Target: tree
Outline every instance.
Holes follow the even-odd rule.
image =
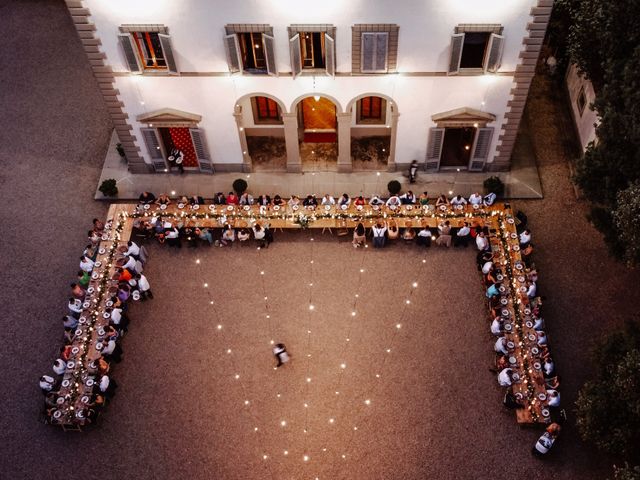
[[[594,351],[594,360],[596,367],[595,378],[585,383],[579,392],[576,404],[577,426],[584,440],[592,442],[603,451],[617,455],[629,460],[640,460],[640,453],[637,447],[640,443],[640,324],[628,322],[624,328],[608,335]]]
[[[637,182],[624,190],[618,192],[616,207],[612,214],[616,228],[620,234],[620,241],[624,246],[624,257],[628,264],[632,265],[636,264],[640,264],[640,182]]]
[[[614,480],[640,480],[640,466],[631,466],[627,463],[622,467],[614,466]]]

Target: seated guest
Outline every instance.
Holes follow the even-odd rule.
[[[226,245],[232,246],[232,245],[235,240],[235,230],[228,224],[226,224],[223,229],[223,230],[220,242],[221,242],[221,246],[228,246]]]
[[[498,316],[496,317],[495,317],[491,324],[490,329],[491,333],[496,336],[497,336],[501,335],[504,331],[504,321],[502,317]]]
[[[79,323],[77,318],[71,315],[66,315],[63,317],[63,324],[64,328],[68,329],[72,329],[76,327]]]
[[[490,244],[483,231],[482,231],[476,235],[476,244],[479,251],[488,251],[490,247]]]
[[[534,316],[534,324],[533,326],[534,330],[538,331],[544,329],[544,321],[542,317]]]
[[[85,255],[83,255],[80,259],[80,269],[84,271],[89,273],[93,271],[94,265],[94,261]]]
[[[99,391],[103,393],[107,397],[112,397],[115,393],[117,386],[115,380],[111,379],[107,375],[103,375],[98,381],[98,385]]]
[[[377,195],[373,195],[370,200],[369,203],[371,206],[379,206],[384,205],[385,202]]]
[[[72,316],[76,317],[74,318],[79,318],[80,315],[83,310],[82,304],[82,300],[81,300],[77,298],[69,298],[68,303],[68,308]]]
[[[117,269],[116,267],[116,272],[119,276],[118,277],[118,281],[127,282],[133,278],[133,275],[131,271],[127,269],[121,268],[123,267],[118,267]]]
[[[362,195],[360,195],[353,202],[355,206],[363,206],[366,204],[365,200]]]
[[[167,242],[170,247],[174,247],[181,248],[181,241],[179,233],[179,230],[175,227],[173,227],[165,232],[165,237]]]
[[[384,247],[385,241],[385,234],[387,230],[387,226],[379,221],[378,221],[372,230],[373,234],[373,244],[374,248],[380,248]]]
[[[253,205],[254,201],[253,197],[249,194],[249,193],[245,192],[240,196],[239,201],[239,205],[245,206],[246,205]]]
[[[495,275],[495,271],[494,266],[491,262],[491,265],[486,274],[484,274],[484,284],[487,285],[497,284],[497,279]]]
[[[214,242],[212,234],[208,228],[202,227],[196,227],[194,230],[194,234],[201,240],[206,241],[211,246]]]
[[[404,194],[400,196],[400,199],[403,205],[412,205],[416,203],[416,197],[410,189],[409,191],[408,191]]]
[[[128,241],[126,250],[123,254],[123,255],[128,256],[134,257],[134,258],[138,259],[140,255],[140,248],[136,243],[132,241]]]
[[[66,363],[63,359],[59,358],[54,362],[54,363],[52,368],[55,374],[59,375],[63,375],[66,369]]]
[[[60,358],[64,360],[64,361],[68,361],[71,355],[72,348],[71,344],[66,344],[60,348]]]
[[[83,288],[79,285],[75,283],[71,283],[70,285],[71,289],[71,294],[72,292],[73,297],[77,298],[81,300],[85,298],[86,292],[84,288]]]
[[[239,199],[237,195],[233,192],[229,192],[229,193],[226,198],[226,204],[229,205],[238,205]]]
[[[395,220],[393,220],[389,223],[387,235],[390,240],[394,240],[398,238],[400,233],[399,227],[398,226]]]
[[[201,196],[193,195],[195,196],[190,196],[188,199],[188,204],[193,205],[202,205],[206,202],[204,202],[204,198]]]
[[[279,194],[274,195],[273,204],[275,206],[282,206],[284,203],[284,201]]]
[[[519,241],[521,248],[523,248],[528,245],[531,241],[531,232],[527,229],[525,229],[519,236]]]
[[[55,383],[55,379],[52,377],[47,375],[43,375],[40,379],[39,381],[39,385],[43,393],[46,394],[50,392],[54,389]]]
[[[450,202],[451,205],[456,206],[461,205],[465,205],[467,204],[467,200],[459,194],[458,195],[452,198]]]
[[[428,205],[429,201],[428,191],[424,191],[419,197],[419,201],[420,205]]]
[[[557,375],[557,376],[545,379],[545,383],[547,388],[557,390],[560,386],[560,376]]]
[[[154,194],[150,192],[145,191],[144,190],[139,197],[139,202],[143,204],[151,204],[155,202],[156,198]]]
[[[399,196],[395,195],[391,195],[386,202],[386,206],[396,208],[401,206],[402,202]]]
[[[146,276],[142,274],[137,274],[136,278],[138,282],[138,289],[139,287],[141,301],[145,301],[148,298],[153,300],[153,294],[150,289],[150,285]]]
[[[305,207],[309,207],[313,208],[317,207],[318,203],[316,199],[313,195],[306,195],[308,196],[304,199],[303,204]]]
[[[101,234],[98,232],[94,230],[90,230],[87,232],[87,236],[90,243],[93,246],[97,245],[101,240]]]
[[[536,332],[537,338],[537,342],[538,346],[546,346],[547,344],[547,337],[545,332],[541,330]]]
[[[363,224],[360,221],[354,230],[352,243],[354,248],[361,247],[366,245],[366,230]]]
[[[237,236],[237,237],[240,242],[244,242],[250,239],[250,235],[249,231],[245,228],[242,228],[238,231]]]
[[[502,336],[496,340],[494,347],[495,352],[501,355],[507,355],[509,352],[507,345],[508,342],[506,337]]]
[[[511,386],[513,383],[513,377],[514,371],[510,368],[506,368],[502,370],[501,370],[499,374],[497,379],[500,386]]]
[[[100,233],[104,230],[105,226],[103,222],[96,218],[95,217],[92,221],[93,226],[93,230],[99,233]]]
[[[298,196],[294,195],[292,195],[290,199],[287,202],[288,206],[292,208],[296,206],[300,206],[301,202]]]
[[[543,368],[543,373],[546,378],[552,377],[555,376],[555,365],[553,360],[550,354],[547,352],[544,357]]]
[[[335,200],[332,196],[327,193],[327,194],[324,195],[321,202],[321,205],[325,206],[327,205],[332,206],[336,204]]]
[[[213,200],[213,204],[218,205],[225,205],[226,203],[226,198],[222,192],[218,192],[215,196]]]
[[[534,282],[527,282],[527,290],[526,294],[528,298],[532,299],[536,297],[537,287],[536,283]]]
[[[498,284],[494,283],[491,283],[487,289],[486,293],[486,297],[489,298],[495,297],[499,295],[500,294]]]
[[[547,398],[549,407],[553,407],[555,408],[560,407],[560,393],[556,390],[552,389],[548,389],[550,390],[547,390]]]
[[[343,194],[338,201],[338,205],[341,207],[345,205],[348,207],[351,203],[351,200],[348,194],[347,193],[343,193]]]
[[[84,288],[88,287],[89,284],[91,280],[91,276],[90,276],[89,272],[88,272],[81,270],[77,273],[78,280],[77,281],[80,286]]]
[[[486,263],[487,262],[492,262],[493,260],[493,255],[491,252],[485,251],[480,251],[477,256],[476,259],[477,265],[479,271]]]
[[[464,222],[463,226],[459,228],[454,239],[454,247],[461,246],[467,248],[470,237],[470,233],[471,231],[467,222]]]
[[[411,222],[407,222],[404,231],[402,235],[403,240],[407,241],[412,241],[416,238],[416,234],[415,230],[411,227]]]
[[[163,193],[164,194],[159,195],[159,196],[155,201],[156,204],[161,205],[168,205],[172,202],[171,201],[168,195]]]
[[[98,360],[98,374],[101,375],[106,375],[109,371],[110,367],[108,362],[103,358],[105,357],[100,357]]]
[[[450,204],[448,199],[445,194],[441,194],[436,201],[436,206],[448,205]]]
[[[195,228],[189,225],[185,225],[183,229],[183,236],[185,239],[189,248],[195,248],[198,246],[197,243],[198,238],[196,234],[195,233]]]
[[[436,245],[450,247],[452,239],[451,234],[451,228],[449,220],[440,223],[438,227],[439,232],[439,236],[436,240]]]
[[[271,205],[272,201],[270,196],[268,195],[261,195],[257,198],[256,203],[257,205],[266,207]]]
[[[417,244],[421,246],[431,247],[432,234],[431,231],[428,226],[423,226],[421,230],[418,232],[417,237]]]
[[[474,192],[469,198],[469,204],[474,205],[481,205],[483,201],[483,197],[477,192]]]
[[[121,302],[126,302],[129,298],[131,293],[131,289],[128,283],[121,282],[118,286],[117,297]]]
[[[495,193],[491,192],[485,196],[483,200],[483,204],[486,206],[492,206],[495,201],[497,197]]]

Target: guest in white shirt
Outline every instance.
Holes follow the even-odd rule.
[[[510,368],[504,368],[498,375],[497,379],[500,386],[502,386],[507,387],[512,385],[513,381],[513,377],[514,371]]]
[[[547,390],[547,394],[548,404],[551,407],[559,407],[560,405],[560,393],[556,390]]]
[[[179,231],[178,229],[174,227],[166,233],[166,240],[169,245],[170,246],[174,246],[178,248],[181,248],[181,243],[179,235]]]
[[[469,203],[472,205],[481,205],[483,200],[482,196],[477,192],[474,192],[469,198]]]
[[[398,207],[403,203],[397,195],[392,195],[386,202],[386,206],[389,207]]]
[[[49,392],[54,388],[55,380],[53,377],[47,375],[43,375],[40,379],[39,381],[39,385],[42,390],[45,394]]]
[[[551,377],[554,375],[555,371],[555,365],[553,360],[551,356],[547,356],[544,361],[543,366],[544,373],[545,377]]]
[[[53,370],[57,375],[61,375],[65,373],[66,367],[66,363],[63,359],[59,358],[54,362],[53,366]]]
[[[421,230],[418,232],[417,237],[416,243],[420,246],[421,246],[431,247],[432,235],[431,231],[428,226],[423,226]]]
[[[413,193],[412,191],[409,191],[404,194],[400,196],[400,198],[403,204],[410,204],[412,205],[416,203],[416,197]]]
[[[94,262],[89,258],[85,255],[84,255],[79,259],[81,260],[80,265],[80,269],[89,273],[93,270],[94,266]]]
[[[479,232],[477,236],[476,237],[476,244],[479,251],[485,251],[489,249],[489,242],[484,233],[485,232]]]
[[[228,224],[224,227],[220,243],[221,241],[221,246],[232,245],[235,240],[235,230]]]
[[[136,264],[136,260],[133,256],[129,256],[123,266],[124,269],[127,269],[132,272],[135,271]]]
[[[379,222],[373,227],[373,244],[374,248],[380,248],[384,247],[385,241],[385,236],[387,229],[387,225]]]
[[[545,332],[543,331],[537,331],[537,344],[540,346],[546,346],[547,344],[547,337]]]
[[[137,275],[138,285],[141,295],[141,301],[147,300],[145,298],[153,299],[153,294],[150,289],[150,285],[145,275],[140,274]]]
[[[63,324],[64,328],[70,328],[68,329],[75,328],[78,324],[78,319],[71,315],[67,315],[63,317]]]
[[[538,330],[542,330],[544,327],[544,321],[542,317],[537,317],[534,319],[534,323],[533,328],[538,331]]]
[[[370,200],[369,203],[370,205],[375,206],[379,206],[384,204],[385,202],[377,195],[373,195]]]
[[[465,205],[467,204],[467,200],[463,197],[461,195],[457,195],[450,200],[450,204],[455,206],[460,205]]]
[[[492,206],[495,201],[497,197],[495,193],[491,192],[485,196],[483,200],[484,205],[487,206]]]
[[[530,282],[528,288],[527,292],[527,296],[530,298],[534,298],[536,296],[537,286],[535,282]]]
[[[140,248],[135,242],[131,241],[129,241],[127,245],[128,245],[128,249],[124,253],[124,255],[138,257],[140,254]]]
[[[496,353],[504,355],[508,354],[507,341],[506,337],[503,336],[498,338],[494,346],[494,351],[495,349]]]
[[[502,334],[504,330],[504,321],[501,317],[497,316],[499,317],[494,318],[490,327],[490,330],[493,335],[498,336]]]
[[[521,247],[523,247],[527,245],[531,242],[531,232],[527,229],[526,229],[521,233],[520,234],[519,239]]]
[[[327,205],[331,206],[335,205],[335,200],[332,196],[327,193],[323,197],[321,203],[322,206],[326,206]]]
[[[68,307],[71,313],[71,315],[77,318],[79,317],[81,312],[83,311],[83,306],[82,308],[83,302],[79,299],[73,298],[69,298],[68,303]]]
[[[239,205],[245,206],[246,205],[253,205],[254,201],[253,197],[251,195],[246,192],[244,192],[240,197],[239,201]]]
[[[482,267],[482,272],[485,276],[486,275],[491,271],[493,267],[493,262],[491,261],[487,261]]]
[[[467,222],[464,222],[463,226],[459,228],[454,239],[454,246],[462,246],[466,248],[468,244],[470,237],[471,230]]]

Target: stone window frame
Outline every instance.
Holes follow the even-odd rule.
[[[397,66],[398,39],[399,35],[399,25],[395,24],[354,24],[352,27],[352,73],[371,75],[382,75],[396,72]],[[381,72],[361,72],[361,43],[362,33],[388,33],[387,60],[387,71],[383,73]]]
[[[226,24],[225,29],[226,35],[230,35],[240,33],[263,33],[273,37],[273,27],[268,24]]]
[[[334,45],[334,58],[337,52],[336,41],[336,33],[337,27],[332,24],[292,24],[287,27],[288,35],[288,39],[291,40],[296,34],[305,33],[319,32],[327,34],[333,39]],[[302,68],[300,75],[316,75],[321,72],[323,73],[326,71],[326,67],[324,68],[316,68],[312,69],[308,68]],[[334,60],[337,66],[337,59]],[[326,59],[326,50],[324,53]]]
[[[463,23],[465,24],[459,24],[455,27],[454,32],[455,34],[466,33],[486,33],[499,35],[503,35],[504,27],[502,24],[485,23],[473,24]],[[460,68],[459,71],[462,74],[472,75],[477,74],[484,74],[485,65],[487,61],[486,55],[485,57],[482,68]]]
[[[165,35],[169,35],[169,28],[163,24],[121,24],[118,29],[120,34],[129,34],[142,32],[155,33]],[[167,63],[167,69],[151,69],[143,67],[141,73],[142,75],[155,76],[175,75],[179,72],[172,72]],[[143,63],[143,59],[141,59],[138,51],[134,51],[138,59],[141,66]],[[166,53],[163,51],[166,60]]]

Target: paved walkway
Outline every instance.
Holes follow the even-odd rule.
[[[403,184],[403,190],[410,189],[416,192],[428,191],[431,195],[459,193],[467,196],[476,191],[482,192],[484,179],[492,175],[464,172],[452,172],[433,174],[419,173],[417,184],[409,186],[406,172],[371,171],[350,173],[322,172],[291,173],[275,172],[205,174],[180,174],[176,171],[165,174],[131,174],[115,149],[117,137],[114,131],[106,157],[99,184],[106,179],[116,179],[119,192],[118,199],[123,200],[137,199],[141,191],[182,195],[197,194],[209,199],[219,191],[226,193],[231,189],[232,182],[239,177],[245,178],[249,184],[249,190],[253,195],[278,193],[286,198],[294,194],[300,196],[310,193],[339,195],[346,192],[352,195],[361,194],[368,197],[374,194],[386,195],[388,181],[397,180]],[[528,135],[525,134],[515,150],[514,164],[511,171],[497,174],[505,184],[506,198],[538,199],[543,197],[538,171]],[[105,198],[97,189],[95,199],[101,200]]]

